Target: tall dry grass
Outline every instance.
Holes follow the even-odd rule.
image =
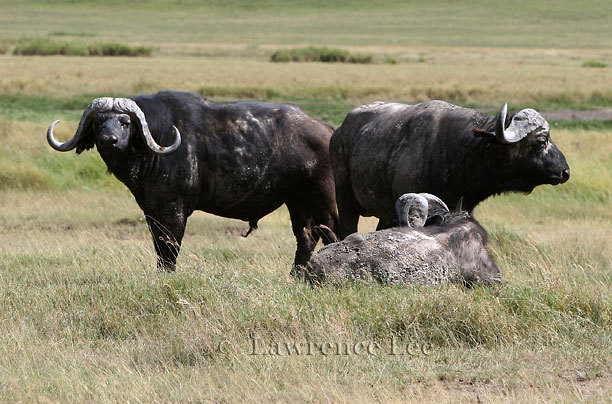
[[[259,230],[247,239],[240,238],[247,224],[196,212],[190,219],[176,273],[169,275],[155,272],[155,257],[145,222],[130,193],[120,185],[93,189],[52,184],[49,189],[5,187],[0,195],[0,300],[0,369],[6,376],[0,385],[0,395],[7,401],[57,400],[62,401],[257,401],[430,400],[441,396],[453,400],[599,400],[609,392],[612,334],[611,256],[612,238],[610,147],[608,132],[556,130],[552,138],[567,155],[573,178],[566,185],[538,187],[532,194],[495,197],[478,207],[475,214],[490,232],[490,246],[506,281],[501,288],[417,287],[382,287],[374,284],[313,288],[294,281],[288,276],[295,244],[285,208],[263,219]],[[356,344],[361,342],[381,344],[375,355],[289,355],[282,344],[278,355],[260,355],[281,343]],[[55,154],[36,138],[45,124],[14,127],[15,144],[30,153]],[[393,339],[410,345],[412,355],[389,355]],[[62,159],[71,160],[70,170],[89,164],[86,155],[60,154]],[[376,221],[366,218],[360,229],[372,230]],[[253,355],[251,336],[256,337],[257,355]]]
[[[45,57],[44,61],[38,57],[1,56],[0,73],[0,94],[43,95],[50,97],[72,97],[90,93],[92,97],[112,94],[131,95],[168,89],[198,91],[225,99],[247,98],[256,99],[304,99],[350,101],[353,105],[380,99],[413,102],[434,99],[442,99],[466,105],[475,105],[497,108],[504,101],[515,107],[526,105],[548,108],[575,106],[607,106],[612,104],[612,86],[608,69],[592,69],[582,67],[583,61],[592,56],[579,56],[581,52],[549,56],[554,62],[530,58],[531,50],[521,55],[520,51],[507,52],[496,50],[498,57],[489,57],[482,61],[466,62],[464,55],[454,55],[452,51],[435,50],[426,63],[404,63],[396,65],[347,65],[307,63],[276,64],[261,60],[236,57],[204,58],[182,56],[135,59],[122,59]]]

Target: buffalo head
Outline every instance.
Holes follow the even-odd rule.
[[[550,138],[550,125],[538,112],[532,109],[524,109],[512,116],[508,124],[507,113],[507,104],[505,104],[497,118],[494,131],[486,131],[478,129],[471,129],[476,136],[488,136],[493,137],[498,141],[492,147],[491,152],[497,156],[495,163],[504,181],[514,189],[530,193],[536,185],[549,184],[555,185],[566,182],[570,176],[570,170],[564,155],[557,147]]]
[[[149,148],[156,154],[165,155],[173,152],[181,145],[181,136],[179,131],[176,127],[172,126],[175,133],[175,140],[172,145],[166,147],[158,145],[152,136],[144,114],[137,104],[132,99],[103,97],[94,99],[84,112],[76,132],[72,139],[64,143],[58,142],[53,135],[53,131],[59,120],[52,123],[47,132],[47,139],[52,148],[58,151],[69,151],[77,147],[77,154],[91,147],[95,144],[100,153],[108,153],[124,151],[130,142],[134,134],[140,134]]]

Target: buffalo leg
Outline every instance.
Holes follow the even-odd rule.
[[[313,206],[311,207],[312,211],[312,226],[310,229],[314,236],[313,240],[316,244],[319,238],[318,232],[314,231],[314,226],[318,226],[323,225],[332,230],[332,233],[338,230],[338,216],[336,210],[336,202],[334,196],[335,192],[332,185],[329,189],[324,189],[319,192],[314,192],[312,199]],[[329,237],[323,238],[323,243],[326,245],[330,243]]]
[[[353,233],[357,232],[360,213],[360,206],[355,197],[352,191],[350,184],[344,185],[341,183],[336,183],[336,194],[339,218],[339,223],[337,233],[338,236],[341,240]]]
[[[156,219],[154,216],[146,215],[147,222],[152,236],[157,256],[157,266],[160,271],[174,271],[177,257],[179,253],[185,228],[186,220],[185,216],[174,213],[167,216],[160,215],[156,217],[163,217],[163,219]]]
[[[291,273],[294,277],[296,274],[296,266],[304,266],[309,260],[316,245],[315,236],[312,231],[312,222],[297,205],[288,205],[292,226],[293,232],[296,238],[297,248],[294,261],[294,265]]]

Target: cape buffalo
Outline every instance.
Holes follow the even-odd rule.
[[[437,284],[447,282],[459,283],[469,285],[498,283],[501,279],[500,272],[487,249],[487,233],[466,211],[451,212],[439,198],[425,193],[417,194],[411,193],[402,195],[396,203],[397,218],[399,226],[366,234],[354,233],[342,240],[328,245],[320,250],[304,267],[300,267],[302,276],[314,284],[373,279],[385,284],[417,283],[426,284]],[[331,241],[335,241],[335,234],[323,225],[316,229]]]
[[[471,215],[477,204],[492,195],[510,191],[531,192],[535,186],[542,184],[558,184],[568,181],[570,173],[565,157],[550,139],[548,122],[534,109],[525,109],[508,117],[506,104],[499,115],[491,117],[472,109],[463,108],[443,101],[432,101],[414,105],[379,102],[359,107],[350,112],[332,136],[330,147],[340,222],[338,234],[342,238],[356,231],[359,215],[379,217],[378,230],[398,224],[393,214],[393,204],[399,196],[407,192],[427,192],[439,196],[453,209],[462,197],[464,206]]]
[[[258,220],[285,203],[289,210],[293,232],[297,240],[296,264],[308,262],[318,238],[312,234],[312,225],[322,223],[334,227],[337,221],[333,183],[328,147],[333,126],[310,117],[294,105],[253,102],[214,103],[197,94],[167,91],[133,98],[97,98],[85,110],[74,137],[66,143],[57,142],[52,135],[57,120],[48,128],[47,141],[57,151],[68,151],[74,149],[79,153],[95,146],[111,172],[129,188],[146,217],[154,242],[160,269],[173,270],[182,240],[187,219],[195,209],[222,216],[247,221],[251,230],[257,227]]]

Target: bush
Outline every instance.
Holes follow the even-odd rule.
[[[28,43],[17,45],[13,52],[16,55],[22,55],[26,56],[39,55],[43,56],[54,55],[83,56],[88,56],[88,49],[86,45],[75,42],[60,42],[47,39],[37,39]]]
[[[600,61],[594,60],[589,60],[591,61],[586,61],[583,63],[583,67],[604,68],[608,66],[606,63]]]
[[[333,49],[323,48],[313,48],[312,51],[316,61],[316,56],[322,62],[346,62],[351,56],[348,51],[345,50],[332,48]]]
[[[97,43],[89,46],[89,56],[150,56],[152,51],[152,47],[142,46],[137,46],[133,47],[128,45],[116,43]]]
[[[386,64],[390,64],[394,65],[399,63],[398,60],[392,57],[387,57],[384,62]]]
[[[330,62],[353,63],[360,63],[365,64],[372,63],[373,59],[372,54],[364,54],[358,53],[352,54],[346,50],[336,48],[318,47],[307,47],[305,48],[297,48],[278,50],[272,54],[270,60],[273,62]]]
[[[49,39],[37,39],[27,43],[16,46],[13,52],[16,55],[22,55],[26,56],[37,55],[45,56],[50,55],[85,56],[150,56],[152,51],[152,47],[142,46],[137,46],[133,47],[128,45],[116,43],[96,43],[88,45],[77,41],[56,41]]]
[[[373,57],[371,54],[367,54],[357,53],[358,54],[353,54],[348,57],[347,62],[350,63],[369,64],[373,62]]]

